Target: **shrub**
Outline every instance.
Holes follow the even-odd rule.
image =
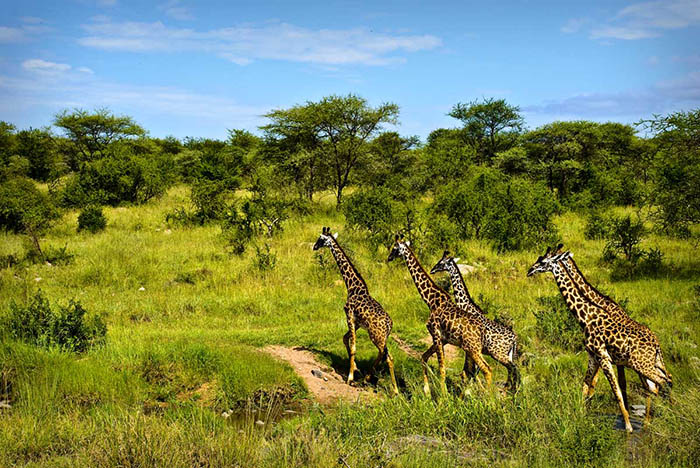
[[[569,310],[564,300],[561,295],[540,297],[536,300],[542,308],[535,313],[536,321],[535,331],[538,338],[568,351],[578,351],[582,349],[583,337],[578,323],[573,315]]]
[[[610,231],[611,223],[610,217],[605,215],[600,211],[594,210],[589,213],[584,230],[584,235],[587,240],[602,239],[607,237]]]
[[[271,198],[266,195],[262,195],[245,201],[239,206],[231,205],[225,215],[221,223],[222,235],[231,248],[233,253],[239,255],[245,251],[249,242],[256,236],[265,234],[269,237],[282,230],[282,223],[288,216],[287,204],[283,201]]]
[[[104,230],[107,222],[101,207],[92,205],[82,210],[78,217],[78,231],[86,230],[94,234],[95,233]]]
[[[606,250],[614,254],[623,253],[626,259],[634,264],[643,256],[644,252],[638,246],[642,239],[646,231],[643,222],[639,217],[634,221],[630,215],[620,218],[611,218],[610,225],[606,238],[607,239]]]
[[[516,250],[553,242],[557,235],[551,218],[559,209],[557,203],[543,185],[521,178],[509,178],[497,170],[485,168],[474,168],[465,181],[455,181],[442,187],[436,194],[434,203],[431,208],[431,213],[443,215],[457,227],[460,237],[464,239],[473,238],[489,240],[497,251]]]
[[[349,227],[353,229],[363,229],[369,232],[369,240],[375,247],[390,238],[395,232],[397,228],[398,209],[397,204],[393,199],[391,192],[387,188],[379,187],[358,191],[347,197],[342,209]]]
[[[122,203],[132,203],[141,204],[164,193],[170,183],[171,168],[166,158],[156,154],[142,155],[131,154],[130,149],[125,148],[117,154],[92,161],[84,163],[79,170],[67,183],[63,193],[63,203],[67,206],[80,207],[92,204],[117,206]]]
[[[106,326],[100,316],[86,317],[86,310],[77,302],[71,300],[67,307],[59,306],[57,310],[51,308],[48,300],[39,291],[34,297],[28,306],[20,306],[13,302],[6,320],[7,329],[12,337],[42,347],[56,347],[64,351],[77,352],[82,352],[95,345],[103,342],[106,334]]]
[[[258,271],[265,273],[274,269],[276,265],[277,259],[276,255],[272,252],[271,252],[269,244],[265,243],[264,248],[260,248],[257,244],[255,247],[256,252],[254,260],[254,265]]]

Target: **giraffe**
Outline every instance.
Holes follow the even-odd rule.
[[[434,343],[422,356],[422,360],[424,379],[423,389],[426,395],[430,394],[427,362],[431,355],[437,352],[442,389],[446,390],[445,360],[443,344],[452,344],[463,349],[483,373],[487,386],[491,384],[492,371],[481,355],[484,345],[484,325],[483,316],[470,312],[462,310],[453,303],[447,293],[439,287],[435,283],[422,266],[410,248],[410,242],[404,242],[402,236],[396,235],[388,257],[388,262],[397,257],[402,257],[405,261],[415,285],[421,297],[431,311],[426,325]],[[509,353],[511,360],[515,349],[511,349]]]
[[[626,431],[633,432],[629,416],[619,384],[613,369],[615,365],[627,365],[644,374],[636,359],[630,361],[631,353],[634,349],[648,349],[646,338],[637,334],[635,330],[626,330],[625,325],[616,320],[603,308],[587,300],[581,293],[563,265],[559,263],[560,255],[549,247],[544,256],[540,256],[529,270],[526,276],[551,271],[563,297],[584,332],[584,345],[589,357],[589,364],[584,379],[585,389],[590,387],[598,367],[602,369],[612,388],[624,420]],[[658,380],[658,372],[645,377]],[[651,357],[653,363],[658,357]],[[657,383],[652,382],[655,389]]]
[[[392,382],[392,390],[395,395],[399,393],[394,372],[393,360],[387,348],[387,341],[393,325],[392,320],[382,307],[370,294],[365,282],[337,241],[337,234],[331,235],[329,227],[324,227],[320,236],[313,247],[314,251],[325,247],[329,248],[338,266],[347,289],[347,298],[344,308],[347,320],[348,332],[344,335],[343,340],[348,353],[350,364],[347,383],[351,384],[354,380],[356,344],[356,328],[362,328],[366,329],[372,342],[378,349],[379,353],[364,381],[369,382],[378,365],[383,361],[387,360]]]
[[[431,270],[431,275],[445,270],[449,273],[454,293],[454,298],[458,307],[465,311],[483,316],[484,344],[482,352],[491,356],[506,367],[508,371],[507,387],[512,390],[516,390],[520,382],[520,376],[518,368],[514,361],[517,356],[517,335],[509,328],[486,317],[482,310],[472,299],[457,265],[458,258],[452,257],[448,251],[444,251],[442,258]],[[465,358],[464,370],[462,377],[465,378],[465,372],[473,376],[476,370],[468,355]]]
[[[663,357],[657,337],[649,328],[635,321],[611,298],[601,293],[587,281],[573,259],[573,255],[570,251],[561,252],[563,245],[559,244],[556,250],[557,257],[556,261],[564,266],[580,293],[587,300],[605,310],[609,315],[611,320],[621,324],[627,339],[624,356],[626,360],[622,363],[617,363],[618,378],[626,408],[629,408],[626,390],[626,381],[624,371],[626,366],[636,371],[646,391],[646,404],[645,425],[649,425],[651,408],[651,394],[658,395],[661,388],[666,384],[670,387],[672,383],[672,378],[665,368]],[[594,391],[599,369],[596,362],[589,362],[589,368],[587,372],[593,375],[588,384],[584,382],[583,393],[585,397],[590,397]]]

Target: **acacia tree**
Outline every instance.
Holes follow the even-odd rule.
[[[319,149],[329,162],[338,208],[342,201],[342,192],[347,185],[351,175],[361,156],[365,153],[367,144],[382,128],[380,124],[387,123],[394,124],[398,122],[399,106],[392,103],[384,103],[376,107],[369,106],[366,100],[353,94],[345,96],[328,96],[317,102],[311,102],[284,110],[276,110],[266,115],[273,123],[261,128],[272,136],[299,138],[304,135],[306,149],[312,151]]]
[[[652,119],[638,122],[654,135],[653,139],[658,149],[654,166],[654,186],[650,202],[659,208],[659,217],[664,230],[690,235],[689,225],[700,222],[700,109],[687,112],[678,112],[663,116],[656,116]]]
[[[71,112],[65,110],[55,116],[54,125],[64,130],[67,137],[72,143],[75,150],[78,154],[77,160],[72,163],[88,162],[105,157],[105,152],[111,143],[128,138],[145,136],[146,132],[142,127],[135,123],[131,117],[114,115],[107,109],[98,109],[93,113],[80,109],[76,109]]]
[[[503,99],[488,98],[480,102],[476,100],[466,103],[456,103],[447,115],[462,121],[467,135],[478,148],[481,158],[481,162],[490,162],[495,156],[497,152],[509,149],[515,142],[518,133],[522,131],[524,124],[524,120],[520,113],[519,107],[510,105]]]

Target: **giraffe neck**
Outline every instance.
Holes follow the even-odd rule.
[[[342,249],[335,239],[331,243],[330,249],[339,268],[342,277],[344,281],[349,295],[360,292],[367,292],[368,290],[366,284],[361,276],[349,259],[346,253]]]
[[[586,297],[590,301],[609,312],[616,312],[619,307],[612,299],[602,294],[586,280],[575,262],[571,256],[567,256],[569,257],[562,263],[568,274],[570,276],[582,295]]]
[[[566,302],[567,306],[582,327],[588,323],[588,312],[591,306],[580,293],[575,284],[564,268],[560,264],[555,263],[552,269],[553,275],[562,295]]]
[[[453,261],[449,261],[447,264],[447,268],[451,281],[454,292],[455,301],[460,308],[465,309],[471,308],[473,301],[469,293],[468,289],[458,268],[457,264]]]
[[[442,304],[450,301],[449,295],[439,287],[435,283],[422,266],[410,248],[405,245],[405,251],[404,258],[409,271],[421,297],[431,310],[431,311],[437,308]]]

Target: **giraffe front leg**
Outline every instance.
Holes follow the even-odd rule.
[[[430,395],[430,389],[428,375],[428,363],[427,365],[428,359],[437,351],[438,345],[435,341],[428,350],[421,356],[421,360],[423,368],[423,375],[424,379],[423,390],[427,397]]]
[[[388,350],[389,349],[385,349],[385,354],[390,373],[394,395],[398,395],[400,393],[399,392],[395,376],[394,369],[393,359],[390,354]]]
[[[600,368],[600,365],[596,358],[593,354],[589,353],[588,365],[584,379],[583,390],[583,396],[585,399],[589,398],[593,395],[597,381]]]
[[[627,393],[627,387],[624,366],[620,365],[617,365],[618,382],[622,395],[625,407],[629,412],[629,405]]]
[[[611,386],[613,393],[616,398],[625,423],[626,432],[630,433],[634,431],[630,422],[629,414],[625,406],[624,399],[614,371],[614,366],[610,357],[605,350],[599,359],[600,365]]]
[[[441,383],[441,389],[444,395],[447,393],[446,380],[445,358],[444,351],[444,345],[441,341],[437,348],[438,359],[439,367],[439,372]]]
[[[344,341],[349,357],[349,370],[347,379],[347,383],[350,384],[354,381],[355,362],[356,344],[355,345],[356,337],[355,328],[353,323],[348,323],[349,330],[344,337]]]
[[[475,347],[471,347],[464,350],[468,353],[471,358],[479,369],[483,372],[485,381],[488,388],[491,384],[492,372],[490,367],[483,358],[479,349]],[[478,378],[477,377],[477,381],[482,388],[484,388]]]

